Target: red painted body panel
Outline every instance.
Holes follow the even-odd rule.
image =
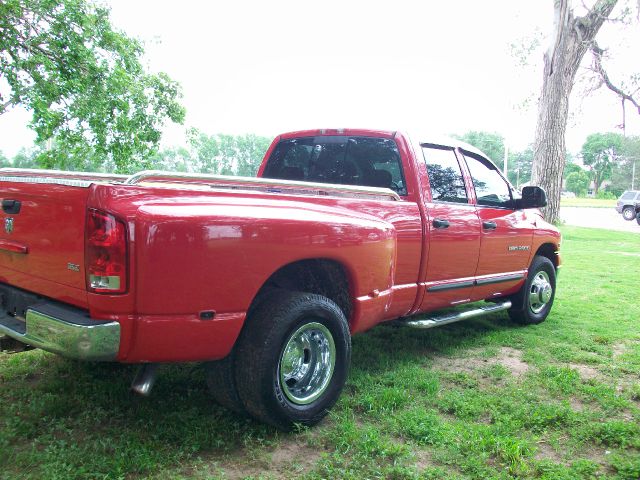
[[[425,280],[426,291],[421,304],[421,310],[426,311],[445,307],[470,300],[473,289],[473,283],[468,287],[442,291],[429,290],[454,281],[473,280],[478,262],[480,247],[480,228],[475,206],[467,204],[433,203],[428,203],[427,208],[431,220],[428,225],[428,241],[430,246]],[[438,229],[433,227],[432,222],[436,219],[449,220],[450,226],[445,229]]]
[[[15,232],[0,235],[0,281],[89,310],[92,318],[118,321],[122,327],[118,361],[129,362],[210,360],[226,356],[240,333],[248,308],[262,286],[279,268],[302,259],[327,259],[340,263],[347,274],[353,306],[350,322],[352,334],[364,331],[386,320],[466,301],[514,293],[524,280],[476,286],[476,279],[496,278],[505,273],[525,272],[534,252],[547,242],[559,248],[559,232],[534,212],[512,211],[476,207],[473,197],[467,205],[432,203],[425,164],[414,155],[416,146],[403,133],[350,129],[291,132],[276,138],[270,147],[258,175],[280,139],[322,135],[366,135],[395,139],[404,169],[407,191],[400,201],[311,195],[313,194],[222,189],[215,186],[156,183],[137,185],[98,182],[87,188],[0,181],[0,198],[17,198],[23,201],[23,211],[15,216]],[[127,224],[129,290],[121,295],[87,293],[84,281],[84,233],[86,212],[89,207],[110,213]],[[444,215],[450,222],[449,230],[434,229],[431,221]],[[482,220],[495,220],[499,228],[490,232],[481,231]],[[472,282],[468,287],[448,290],[441,287],[462,282]],[[216,311],[213,320],[199,319],[200,311]],[[25,245],[27,254],[1,247],[3,240],[8,247]],[[509,252],[508,245],[528,245],[531,249]],[[79,264],[79,272],[68,269],[67,263]]]

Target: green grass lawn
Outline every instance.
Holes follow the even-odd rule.
[[[510,478],[583,479],[601,478],[640,479],[640,242],[637,235],[590,229],[564,227],[562,249],[564,262],[554,309],[545,324],[527,327],[513,325],[504,313],[425,331],[383,326],[353,339],[353,367],[346,389],[331,415],[316,428],[287,434],[233,414],[212,403],[206,391],[203,372],[197,364],[165,367],[150,398],[134,398],[127,390],[135,369],[129,366],[72,362],[40,351],[0,356],[0,477],[9,479],[132,478],[344,478],[435,479]]]
[[[604,208],[615,208],[617,200],[615,199],[607,199],[585,198],[561,198],[561,207],[581,207]]]

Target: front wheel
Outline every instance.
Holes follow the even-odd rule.
[[[555,267],[551,261],[546,257],[542,256],[535,256],[531,264],[527,278],[522,288],[512,299],[512,307],[508,310],[509,315],[512,320],[522,324],[538,324],[544,321],[547,317],[551,309],[555,297],[556,283],[556,272]]]
[[[248,413],[260,420],[285,430],[290,429],[294,424],[313,425],[321,420],[338,399],[348,375],[351,352],[350,335],[346,318],[338,306],[328,298],[319,295],[299,292],[280,291],[275,293],[252,312],[237,344],[235,371],[238,393]]]
[[[634,208],[630,207],[625,207],[622,212],[622,215],[625,220],[629,221],[633,220],[636,216],[635,213]]]

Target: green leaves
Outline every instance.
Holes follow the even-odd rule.
[[[590,181],[589,175],[585,170],[579,169],[580,170],[573,171],[566,176],[566,189],[571,192],[573,192],[577,196],[586,196],[589,187]]]
[[[611,177],[614,167],[619,160],[620,156],[620,152],[623,142],[623,136],[615,133],[595,133],[588,136],[582,147],[581,154],[584,164],[591,168],[592,176],[594,181],[595,191],[597,193],[603,181]]]
[[[51,148],[41,153],[37,160],[41,166],[74,169],[98,169],[106,163],[113,163],[118,171],[130,171],[141,165],[156,151],[161,135],[161,128],[167,120],[181,124],[186,112],[177,100],[181,97],[180,86],[165,74],[148,74],[139,61],[144,51],[141,43],[112,28],[108,10],[88,3],[84,0],[7,0],[0,3],[0,74],[9,86],[9,93],[0,99],[0,115],[16,105],[21,105],[33,113],[31,127],[36,131],[38,143],[52,139]]]
[[[234,136],[222,134],[208,135],[192,127],[188,133],[188,140],[194,155],[193,162],[201,172],[226,175],[254,176],[270,143],[270,139],[251,134]]]

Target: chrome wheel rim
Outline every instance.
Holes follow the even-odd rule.
[[[325,326],[317,322],[310,322],[300,327],[288,338],[280,355],[279,368],[279,378],[281,388],[288,400],[295,404],[304,405],[311,403],[322,395],[328,387],[334,371],[336,352],[335,344],[332,334]]]
[[[552,299],[553,289],[548,274],[544,271],[539,271],[535,276],[531,284],[529,295],[529,309],[535,314],[540,313]]]
[[[624,209],[622,213],[624,219],[625,218],[627,220],[633,220],[634,216],[635,218],[635,212],[631,209],[627,208],[625,209]]]

